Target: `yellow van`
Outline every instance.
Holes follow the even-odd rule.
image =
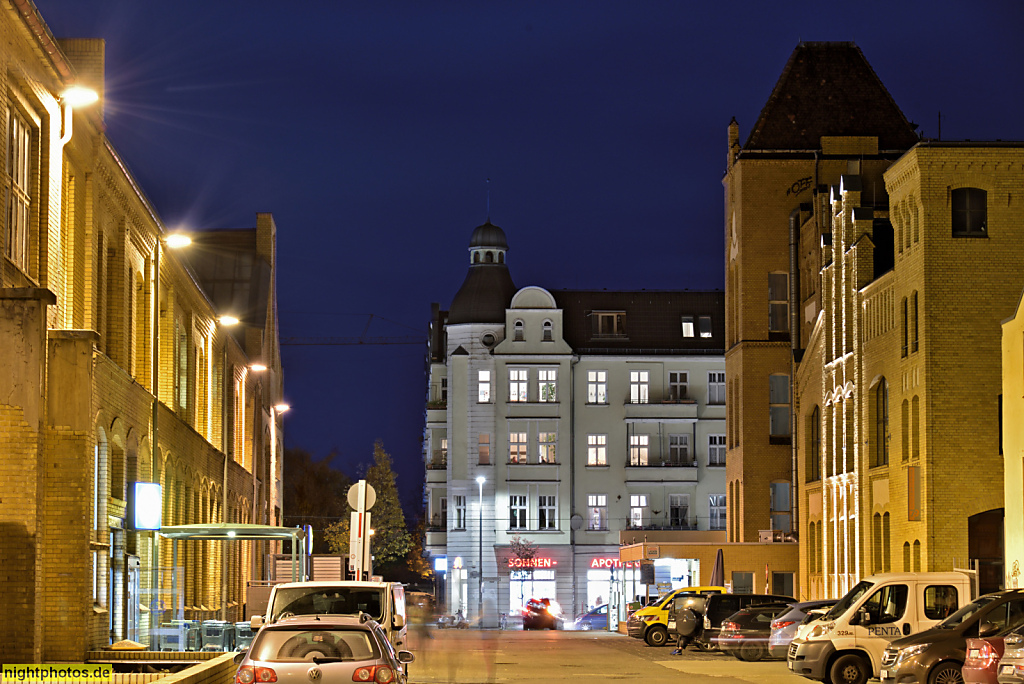
[[[664,646],[668,639],[667,623],[668,619],[668,609],[674,597],[679,594],[697,594],[726,593],[726,588],[719,586],[696,586],[676,589],[664,596],[655,604],[637,610],[627,619],[627,632],[629,636],[643,639],[651,646]]]

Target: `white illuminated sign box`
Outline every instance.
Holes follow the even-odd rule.
[[[134,529],[139,530],[160,530],[162,521],[162,492],[160,483],[140,482],[135,482]]]
[[[444,556],[434,558],[434,570],[437,572],[447,572],[447,558]]]

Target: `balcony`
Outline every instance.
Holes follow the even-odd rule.
[[[426,422],[428,425],[433,424],[445,424],[447,421],[447,406],[445,401],[430,401],[427,403],[426,416]]]
[[[527,481],[544,481],[555,482],[559,481],[560,468],[558,463],[545,464],[533,463],[508,463],[506,466],[506,479],[508,482]]]
[[[650,460],[647,465],[633,465],[627,460],[626,465],[626,482],[645,482],[649,483],[664,482],[697,482],[699,473],[696,463],[677,463],[659,460]]]
[[[447,470],[447,451],[435,450],[431,453],[431,458],[426,464],[426,470]]]
[[[696,400],[687,398],[681,399],[661,398],[651,397],[649,403],[632,403],[627,399],[624,403],[626,422],[644,422],[670,420],[683,421],[697,419],[697,411],[698,405]]]

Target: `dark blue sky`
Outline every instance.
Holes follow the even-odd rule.
[[[278,293],[282,336],[358,336],[373,313],[369,336],[425,335],[432,300],[447,306],[466,273],[469,233],[486,218],[486,178],[491,181],[491,219],[509,235],[509,265],[516,284],[580,288],[723,288],[723,192],[727,123],[735,115],[744,141],[798,40],[856,40],[903,112],[928,136],[936,136],[941,110],[943,139],[1024,139],[1023,5],[1018,2],[843,3],[518,1],[514,2],[181,0],[36,0],[41,14],[57,37],[101,37],[107,40],[107,132],[168,226],[195,230],[252,227],[258,211],[273,212],[278,226]],[[415,509],[421,477],[420,448],[424,394],[424,348],[419,346],[284,347],[285,392],[294,409],[286,418],[286,443],[322,457],[336,450],[335,465],[354,475],[357,463],[371,461],[373,441],[379,437],[397,460],[403,497]]]

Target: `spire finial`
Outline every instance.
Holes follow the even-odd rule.
[[[487,213],[486,222],[490,224],[490,185],[491,179],[487,177],[486,182],[486,215]]]

